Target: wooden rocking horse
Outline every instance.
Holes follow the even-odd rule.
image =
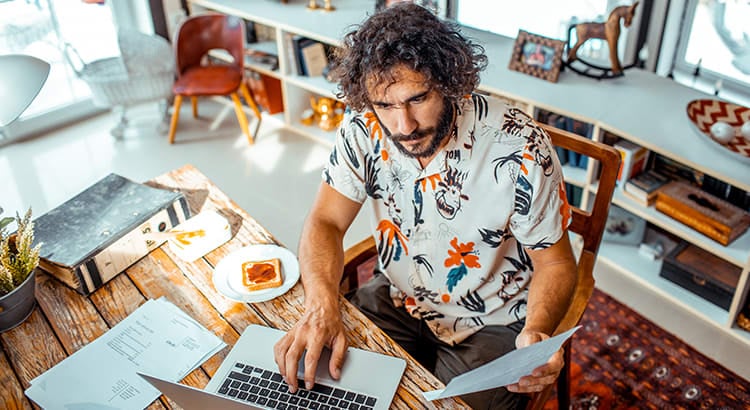
[[[570,48],[567,57],[567,64],[574,72],[596,78],[611,78],[623,75],[623,68],[619,60],[618,53],[618,41],[621,31],[620,20],[623,20],[623,26],[627,28],[631,25],[638,3],[638,0],[629,6],[619,6],[612,10],[606,22],[601,23],[593,22],[588,22],[572,25],[569,30],[569,33],[575,29],[576,37],[576,42],[574,46]],[[577,58],[577,51],[588,39],[602,39],[607,41],[609,49],[610,68],[602,67],[589,63]],[[569,64],[577,60],[591,68],[602,71],[600,75],[590,75],[589,69],[581,70],[577,69]]]

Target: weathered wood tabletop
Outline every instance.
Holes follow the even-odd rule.
[[[195,262],[186,262],[173,255],[167,245],[158,248],[89,296],[82,296],[47,274],[37,274],[36,296],[38,304],[31,316],[21,325],[0,335],[2,350],[0,357],[0,409],[24,409],[39,408],[24,395],[24,390],[30,386],[30,381],[106,332],[148,300],[164,297],[183,310],[221,338],[229,345],[183,379],[182,383],[201,388],[206,385],[244,329],[251,324],[261,324],[284,330],[289,329],[303,313],[303,290],[300,282],[285,294],[270,301],[252,304],[236,302],[220,294],[214,287],[212,281],[213,268],[226,254],[249,244],[276,243],[275,238],[193,166],[188,165],[149,181],[149,185],[182,191],[188,199],[192,214],[205,210],[216,210],[231,222],[233,235],[230,241]],[[443,387],[442,383],[420,365],[342,297],[341,304],[349,341],[352,346],[405,358],[407,366],[391,407],[396,409],[451,408],[467,408],[460,400],[446,399],[427,403],[420,392]],[[163,395],[150,405],[149,409],[180,408]]]

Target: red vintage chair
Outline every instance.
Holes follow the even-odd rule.
[[[577,261],[577,283],[573,299],[565,315],[553,335],[562,333],[576,326],[580,321],[594,288],[593,270],[602,236],[605,228],[609,209],[621,160],[617,151],[612,147],[551,126],[540,124],[550,136],[553,145],[580,153],[598,162],[600,172],[597,189],[594,198],[590,202],[590,211],[571,205],[573,216],[569,231],[578,235],[582,241],[581,251]],[[358,272],[362,266],[373,265],[372,259],[377,257],[378,252],[373,238],[369,237],[347,249],[344,256],[344,271],[341,284],[341,292],[350,293],[359,285]],[[557,396],[559,409],[568,409],[570,396],[570,374],[571,346],[569,341],[565,344],[564,357],[565,363],[557,382]],[[526,409],[542,409],[551,393],[554,385],[550,385],[546,390],[531,395]]]
[[[242,20],[238,17],[219,14],[207,14],[190,17],[179,26],[175,41],[175,50],[177,78],[173,86],[175,96],[168,142],[173,143],[179,117],[179,112],[183,97],[191,97],[193,117],[197,117],[197,98],[205,96],[230,96],[234,103],[235,112],[241,127],[251,145],[254,140],[253,135],[249,132],[247,119],[239,95],[241,93],[249,107],[253,110],[258,120],[255,130],[256,134],[261,120],[260,110],[251,96],[244,81],[244,55],[245,27]],[[222,49],[229,53],[233,61],[217,63],[207,57],[207,52],[214,49]]]

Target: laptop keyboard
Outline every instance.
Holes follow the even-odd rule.
[[[359,393],[316,383],[310,391],[300,387],[295,394],[291,394],[280,373],[237,362],[220,387],[218,394],[273,409],[290,410],[306,409],[321,410],[336,410],[340,409],[359,410],[372,410],[376,402],[376,398]]]

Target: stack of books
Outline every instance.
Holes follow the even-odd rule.
[[[616,183],[622,187],[629,179],[634,177],[639,174],[645,169],[649,154],[649,151],[645,148],[626,140],[621,140],[612,146],[620,153],[622,160]]]
[[[657,194],[660,188],[670,181],[669,178],[653,170],[648,170],[628,179],[623,188],[625,193],[638,202],[643,205],[648,206],[652,205],[656,199]]]

